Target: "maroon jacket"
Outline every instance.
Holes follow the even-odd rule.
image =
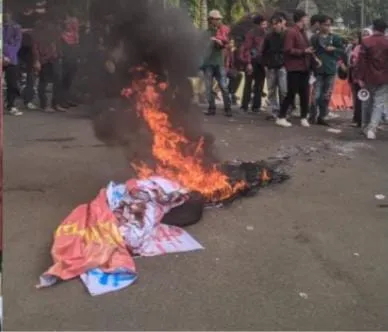
[[[361,81],[368,85],[379,85],[388,84],[388,39],[381,33],[374,33],[372,36],[364,38],[361,45],[358,61],[356,65],[355,72],[354,74],[356,79]]]
[[[246,34],[245,39],[241,47],[239,56],[241,61],[246,65],[251,64],[256,61],[260,63],[260,58],[261,50],[266,33],[261,27],[257,26],[251,30]]]
[[[304,31],[303,31],[296,25],[287,30],[285,37],[284,46],[284,60],[287,71],[300,71],[305,72],[310,71],[311,65],[311,59],[310,55],[306,54],[305,51],[310,45],[309,44],[308,39]]]
[[[56,25],[52,24],[48,24],[43,31],[43,27],[39,27],[35,32],[33,41],[33,51],[34,61],[38,61],[43,64],[54,61],[60,58],[61,54],[60,45],[60,31]]]

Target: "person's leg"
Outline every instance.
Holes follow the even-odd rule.
[[[361,128],[362,124],[362,103],[360,99],[359,101],[358,94],[358,93],[361,88],[358,84],[354,84],[353,100],[354,106],[355,117],[354,119],[357,125],[357,126]]]
[[[71,89],[77,70],[77,47],[68,45],[64,42],[62,46],[63,52],[62,75],[61,79],[62,81],[62,86],[61,88],[63,92],[63,104],[68,104],[68,106],[76,105],[72,99],[71,93]]]
[[[384,112],[385,108],[385,99],[388,92],[388,84],[387,84],[376,87],[373,91],[373,95],[374,94],[371,118],[369,123],[367,127],[367,137],[370,139],[376,138],[375,137],[376,132],[379,125],[382,120],[382,116]]]
[[[40,108],[44,111],[48,110],[47,109],[47,97],[46,92],[49,79],[49,75],[51,70],[50,68],[51,64],[43,64],[39,73],[38,94],[40,104]]]
[[[282,103],[280,107],[279,116],[277,122],[278,125],[286,127],[292,126],[291,125],[286,119],[286,117],[288,110],[291,106],[295,99],[295,96],[298,90],[297,91],[299,77],[299,73],[297,72],[288,72],[287,75],[287,94]]]
[[[363,130],[366,130],[371,120],[372,110],[373,112],[374,97],[374,93],[375,87],[370,86],[370,87],[367,88],[370,94],[369,99],[365,101],[362,102],[362,126]]]
[[[310,84],[311,98],[309,119],[311,123],[316,123],[317,119],[317,118],[321,112],[323,95],[324,81],[324,76],[322,75],[317,75],[314,77],[314,81],[315,80],[313,84],[314,85]]]
[[[208,104],[208,111],[206,114],[210,115],[214,115],[216,110],[215,97],[213,92],[213,88],[214,70],[213,66],[206,66],[204,69],[204,80],[206,93]]]
[[[259,112],[261,108],[263,90],[264,86],[265,78],[265,68],[259,64],[255,64],[253,67],[253,76],[254,80],[253,95],[254,93],[253,100],[252,111],[257,112]]]
[[[245,110],[243,111],[248,111],[250,102],[251,102],[252,86],[253,78],[253,74],[249,74],[245,73],[245,82],[243,92],[242,102],[241,109]]]
[[[60,60],[55,60],[51,65],[51,72],[53,87],[52,96],[51,107],[59,111],[65,111],[66,109],[60,106],[63,104],[63,99],[61,79],[61,65],[59,61]]]
[[[310,87],[309,80],[310,76],[309,72],[301,72],[299,76],[298,93],[300,98],[301,118],[301,122],[302,126],[308,127],[309,126],[307,118],[308,117],[309,109],[309,105]]]
[[[214,74],[215,74],[215,78],[221,91],[224,105],[224,108],[226,115],[230,116],[232,114],[231,111],[231,105],[227,83],[227,80],[225,68],[221,66],[216,66]]]
[[[243,75],[239,72],[237,71],[233,71],[229,73],[229,83],[228,87],[229,89],[229,93],[231,97],[231,102],[234,106],[235,105],[237,104],[237,100],[236,93],[241,82],[242,76]]]
[[[319,116],[318,120],[319,120],[320,124],[326,124],[325,120],[324,119],[328,116],[329,110],[329,106],[332,95],[334,85],[335,81],[335,75],[325,75],[324,77],[322,90],[321,93],[322,93],[321,100]]]
[[[7,90],[6,95],[6,100],[7,104],[6,107],[9,112],[14,115],[20,115],[23,113],[16,109],[15,104],[16,98],[20,95],[19,91],[18,76],[19,70],[18,72],[18,67],[15,65],[10,65],[12,64],[5,66],[5,81]]]
[[[268,68],[266,77],[267,81],[268,99],[268,105],[272,113],[272,115],[276,115],[276,112],[279,108],[277,100],[277,86],[278,80],[277,73],[277,69],[269,69]]]
[[[279,105],[281,105],[287,94],[287,72],[285,68],[281,68],[277,71],[277,75],[279,96]]]
[[[27,73],[26,80],[26,85],[23,92],[23,98],[24,104],[27,108],[31,109],[35,108],[32,102],[34,98],[34,90],[36,78],[32,65],[28,65],[27,68],[26,75]]]

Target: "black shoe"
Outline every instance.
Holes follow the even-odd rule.
[[[66,105],[67,104],[69,107],[70,108],[79,106],[78,105],[76,102],[72,101],[67,101]]]
[[[225,109],[225,116],[228,117],[232,117],[232,110],[230,109]]]
[[[255,113],[259,113],[260,112],[260,108],[252,108],[252,112]]]
[[[330,124],[328,122],[323,119],[318,118],[317,122],[315,123],[318,125],[330,127]]]
[[[70,108],[69,104],[66,102],[62,103],[60,105],[61,108],[68,109]]]
[[[248,112],[248,108],[246,107],[241,107],[240,109],[245,112]]]
[[[214,116],[216,114],[216,110],[214,109],[209,109],[203,113],[206,115],[209,116]]]
[[[310,124],[317,124],[317,122],[316,118],[312,117],[309,117],[308,120]]]

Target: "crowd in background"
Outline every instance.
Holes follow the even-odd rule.
[[[291,112],[296,109],[296,96],[298,100],[302,127],[308,127],[312,124],[329,126],[330,115],[329,106],[334,84],[336,79],[348,80],[353,92],[353,122],[371,139],[375,138],[377,129],[386,111],[386,101],[388,93],[388,40],[384,34],[387,27],[384,20],[378,19],[373,22],[373,29],[366,30],[365,34],[356,36],[348,42],[332,32],[333,19],[325,15],[315,15],[310,18],[301,10],[295,10],[292,25],[287,15],[278,11],[269,18],[258,15],[253,18],[254,27],[248,31],[239,46],[230,37],[230,28],[222,23],[222,16],[217,9],[209,12],[209,35],[211,46],[200,69],[203,73],[208,105],[206,115],[216,115],[216,94],[214,90],[214,80],[218,83],[226,116],[232,116],[232,106],[240,103],[241,111],[257,113],[263,110],[263,96],[267,97],[267,110],[276,124],[282,127],[293,126],[289,120]],[[47,113],[63,112],[77,105],[72,90],[77,72],[92,62],[81,63],[86,56],[80,50],[88,50],[88,57],[99,58],[104,63],[104,39],[109,32],[109,23],[97,25],[97,33],[90,33],[90,23],[82,25],[69,8],[54,16],[28,7],[21,12],[13,12],[8,8],[4,9],[3,36],[3,65],[6,87],[6,109],[9,114],[17,116],[24,113],[15,105],[18,98],[23,100],[25,109],[40,109]],[[245,80],[241,101],[235,96],[244,76]],[[359,93],[365,88],[371,96],[365,101],[360,100]],[[20,90],[20,72],[25,74],[25,88]],[[36,84],[39,106],[33,104]],[[52,94],[47,93],[48,82],[52,82]],[[263,92],[266,81],[267,95]],[[78,75],[78,82],[83,75]]]
[[[218,10],[214,10],[209,13],[209,30],[212,46],[202,68],[206,85],[206,91],[209,107],[205,114],[214,116],[216,112],[215,97],[212,80],[216,80],[221,91],[226,116],[232,116],[231,105],[235,101],[236,86],[241,79],[241,71],[245,72],[246,77],[241,104],[241,109],[246,112],[250,109],[257,114],[262,108],[262,102],[264,81],[267,81],[269,109],[276,124],[282,127],[292,127],[289,119],[290,111],[295,108],[296,95],[299,97],[300,119],[301,126],[308,127],[312,124],[329,126],[329,106],[334,84],[336,79],[348,80],[353,92],[353,121],[356,126],[361,128],[368,139],[374,139],[380,123],[387,112],[388,80],[388,39],[385,34],[388,25],[380,18],[373,22],[373,28],[367,30],[364,36],[360,34],[348,43],[332,31],[333,19],[325,15],[315,15],[309,19],[305,12],[296,9],[293,16],[293,25],[288,26],[286,14],[278,12],[268,19],[259,15],[252,20],[256,26],[247,33],[241,46],[237,49],[233,47],[234,42],[229,39],[229,28],[222,23],[222,16]],[[364,100],[360,95],[360,90],[370,96]]]
[[[69,9],[55,20],[49,19],[44,10],[40,12],[28,7],[19,13],[12,12],[9,7],[4,9],[3,30],[3,65],[6,87],[6,109],[9,114],[17,116],[24,114],[21,110],[15,106],[17,98],[22,98],[26,109],[34,109],[38,107],[33,103],[35,96],[35,85],[38,80],[37,91],[40,108],[44,111],[50,113],[57,111],[63,112],[77,105],[70,91],[77,71],[79,56],[80,29],[78,20]],[[20,84],[21,73],[26,73],[25,88],[21,91]],[[48,100],[47,86],[52,81],[52,92],[50,100]]]

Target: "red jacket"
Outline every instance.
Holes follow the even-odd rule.
[[[364,38],[361,45],[355,70],[355,78],[363,82],[368,85],[379,85],[388,84],[388,39],[381,33],[376,33],[371,36]]]
[[[250,64],[256,61],[260,63],[260,58],[261,50],[265,36],[266,36],[265,30],[260,27],[255,27],[246,34],[245,39],[240,49],[240,56],[239,54],[240,59],[245,65]]]
[[[310,71],[311,65],[311,60],[310,55],[306,54],[305,51],[309,46],[309,42],[305,32],[300,29],[297,25],[295,25],[287,30],[285,37],[284,48],[284,60],[287,71],[301,71],[303,72]]]
[[[215,37],[219,40],[223,42],[223,47],[226,47],[229,43],[229,37],[230,29],[227,25],[223,25],[223,23],[217,30],[215,34]]]
[[[57,26],[53,24],[48,24],[43,27],[38,28],[34,33],[33,44],[33,55],[34,61],[38,61],[43,64],[59,59],[61,55],[60,46],[60,32]],[[45,28],[47,30],[41,30]]]

